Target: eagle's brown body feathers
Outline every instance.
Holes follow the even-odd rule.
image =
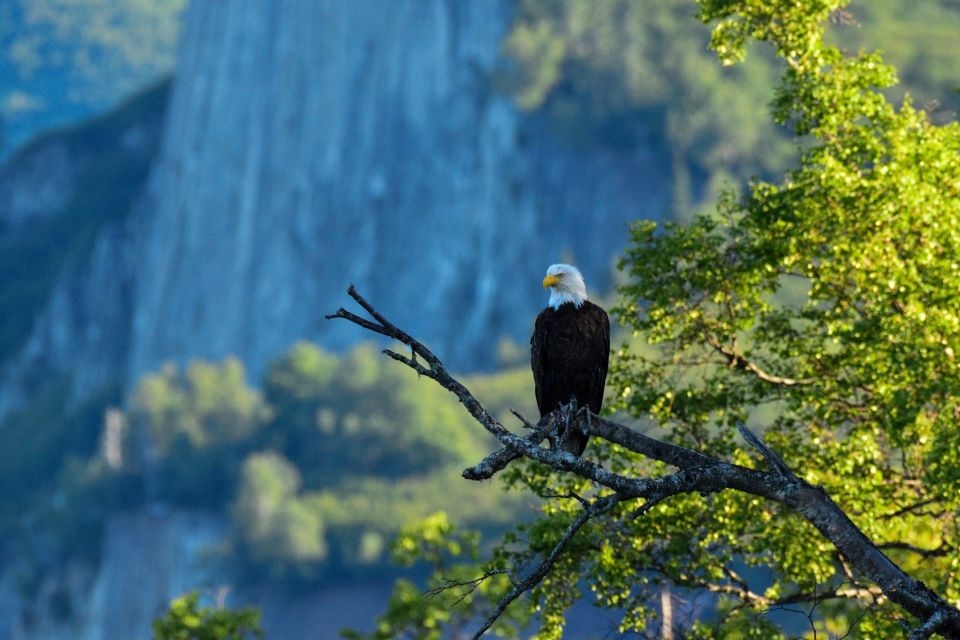
[[[585,299],[579,307],[570,301],[555,308],[547,307],[538,315],[531,341],[531,363],[535,384],[537,404],[542,418],[575,398],[578,407],[588,407],[594,413],[600,413],[609,358],[609,321],[605,310]],[[587,435],[574,433],[563,438],[567,450],[576,455],[582,455],[587,443]]]

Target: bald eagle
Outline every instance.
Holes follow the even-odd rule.
[[[531,341],[531,366],[534,378],[537,403],[542,418],[575,398],[578,407],[588,407],[594,413],[600,413],[609,356],[609,320],[605,311],[588,300],[583,276],[575,267],[564,264],[553,264],[548,269],[542,287],[551,289],[548,306],[538,315]],[[587,443],[587,435],[580,433],[561,434],[561,444],[564,449],[577,456],[582,455]]]

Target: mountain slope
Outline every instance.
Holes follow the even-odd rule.
[[[60,374],[74,375],[76,395],[85,396],[121,376],[126,362],[131,272],[129,258],[134,232],[129,228],[128,216],[142,192],[151,164],[158,153],[170,83],[164,80],[130,99],[110,113],[69,128],[50,132],[34,140],[0,167],[0,267],[0,393],[0,415],[21,403],[32,391]],[[77,368],[78,349],[83,351],[83,369]],[[90,326],[91,315],[99,317],[98,325]]]
[[[268,360],[302,337],[339,349],[360,337],[348,327],[324,321],[322,316],[341,304],[351,282],[461,370],[491,366],[500,335],[525,342],[532,318],[545,301],[539,283],[546,265],[566,257],[578,261],[594,291],[607,289],[612,258],[624,244],[628,221],[666,209],[670,171],[659,162],[662,150],[645,145],[614,149],[573,147],[557,139],[536,116],[523,116],[492,86],[502,39],[514,12],[513,2],[462,3],[405,1],[193,4],[185,15],[184,38],[160,154],[134,214],[122,224],[104,226],[87,256],[62,273],[24,348],[6,366],[7,399],[24,395],[25,379],[71,374],[81,397],[112,377],[131,381],[165,361],[238,355],[256,377]]]
[[[610,259],[624,243],[627,220],[658,213],[665,199],[665,177],[653,155],[641,150],[580,153],[536,132],[491,85],[501,40],[514,10],[511,2],[477,3],[386,1],[359,3],[231,3],[226,11],[198,2],[186,14],[185,39],[164,148],[151,183],[152,208],[139,267],[129,374],[132,379],[168,358],[239,356],[257,373],[265,359],[302,336],[337,347],[357,339],[351,328],[324,321],[322,316],[343,303],[346,286],[352,282],[462,369],[491,364],[495,338],[503,333],[524,340],[533,314],[544,304],[539,284],[544,267],[570,252],[581,264],[593,288],[607,287]]]

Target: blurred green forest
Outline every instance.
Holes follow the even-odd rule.
[[[517,500],[487,486],[451,481],[493,448],[451,394],[395,365],[366,343],[339,357],[302,342],[272,363],[258,389],[248,385],[243,365],[234,358],[218,363],[195,361],[182,370],[172,365],[144,377],[133,391],[127,411],[103,407],[122,400],[116,390],[69,410],[67,381],[53,386],[5,423],[5,436],[19,446],[0,449],[0,483],[7,491],[0,508],[0,537],[15,541],[21,558],[32,558],[31,570],[42,570],[74,556],[95,560],[104,519],[112,512],[152,505],[222,513],[234,526],[225,558],[250,579],[309,581],[375,574],[384,569],[389,540],[404,525],[443,508],[456,520],[488,532],[499,531],[522,516]],[[535,418],[531,375],[526,368],[466,378],[466,383],[505,421],[511,407]]]

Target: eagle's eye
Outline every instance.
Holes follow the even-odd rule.
[[[558,278],[562,278],[564,277],[564,273],[560,272],[561,273],[557,273],[556,276]]]

